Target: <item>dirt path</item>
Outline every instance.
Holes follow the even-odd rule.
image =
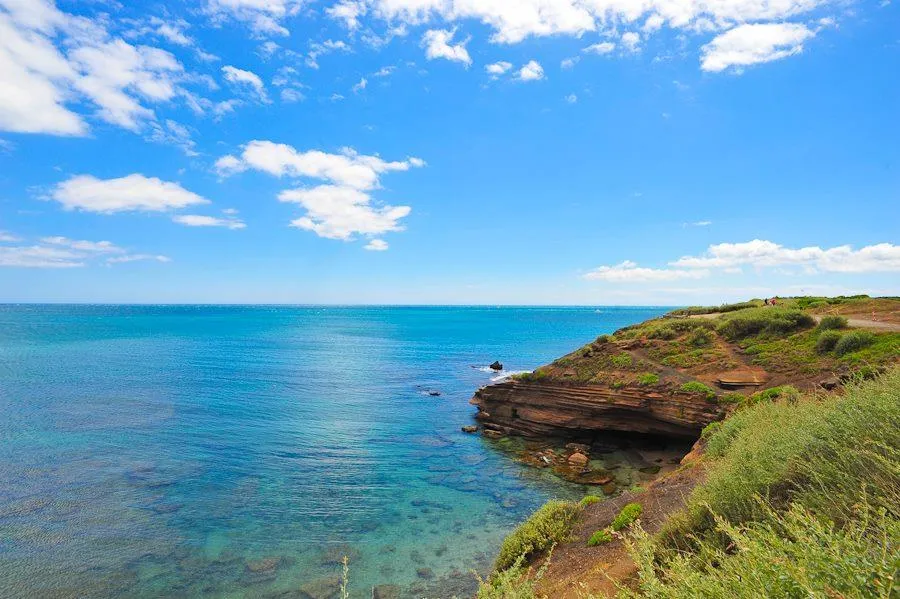
[[[600,597],[615,597],[617,589],[616,583],[622,584],[635,576],[636,566],[628,555],[622,540],[616,539],[609,543],[595,547],[587,547],[587,541],[595,531],[606,528],[626,503],[635,502],[642,504],[641,526],[652,534],[658,532],[670,514],[682,508],[691,491],[703,477],[702,466],[685,467],[648,485],[645,491],[635,494],[630,492],[586,507],[582,518],[573,532],[573,540],[558,546],[553,553],[551,562],[540,584],[540,594],[553,599],[579,599],[587,594],[593,594]]]

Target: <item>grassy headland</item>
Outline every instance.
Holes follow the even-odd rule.
[[[503,599],[622,596],[631,598],[746,597],[900,597],[900,325],[900,299],[845,298],[791,298],[774,308],[755,301],[713,308],[691,308],[615,332],[527,376],[525,380],[563,379],[617,387],[636,386],[695,393],[732,405],[728,417],[707,427],[692,454],[676,472],[639,491],[605,501],[590,500],[543,509],[509,537],[493,578],[482,583],[478,598]],[[738,393],[722,388],[732,381],[759,383]]]

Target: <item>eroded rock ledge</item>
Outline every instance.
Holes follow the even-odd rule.
[[[479,389],[470,401],[479,411],[476,417],[483,425],[486,434],[518,435],[526,437],[577,437],[587,432],[612,431],[697,439],[706,424],[722,418],[724,407],[695,394],[676,392],[664,393],[637,388],[612,389],[607,386],[559,381],[522,381],[510,380]]]

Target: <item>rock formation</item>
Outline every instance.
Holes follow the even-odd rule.
[[[477,419],[483,424],[485,434],[490,436],[507,435],[518,435],[526,437],[572,437],[602,431],[649,434],[683,438],[697,438],[705,425],[722,417],[725,411],[722,406],[697,394],[674,391],[664,393],[654,390],[636,387],[611,388],[605,385],[559,381],[525,381],[510,380],[478,389],[470,403],[478,407]]]

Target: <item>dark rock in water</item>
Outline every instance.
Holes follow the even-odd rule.
[[[257,560],[250,560],[246,562],[246,567],[249,572],[256,573],[272,573],[280,566],[282,559],[279,557],[269,557]]]
[[[496,371],[502,371],[503,369],[503,365],[500,361],[496,361],[489,365],[489,369]]]
[[[401,593],[401,586],[390,584],[383,584],[373,587],[372,599],[400,599]]]
[[[341,580],[339,576],[335,575],[314,580],[304,584],[299,587],[300,595],[305,599],[334,599],[339,596]]]
[[[431,390],[433,391],[429,391],[428,394],[429,396],[436,397],[441,396],[441,392],[437,390]]]
[[[475,425],[466,425],[461,427],[462,432],[469,433],[475,433],[478,431],[478,427]]]
[[[320,561],[322,565],[342,565],[344,557],[347,557],[350,562],[355,562],[359,555],[359,550],[347,544],[329,546],[323,550],[320,556]]]
[[[417,569],[417,576],[424,579],[430,579],[434,578],[435,574],[431,568],[424,567]]]

